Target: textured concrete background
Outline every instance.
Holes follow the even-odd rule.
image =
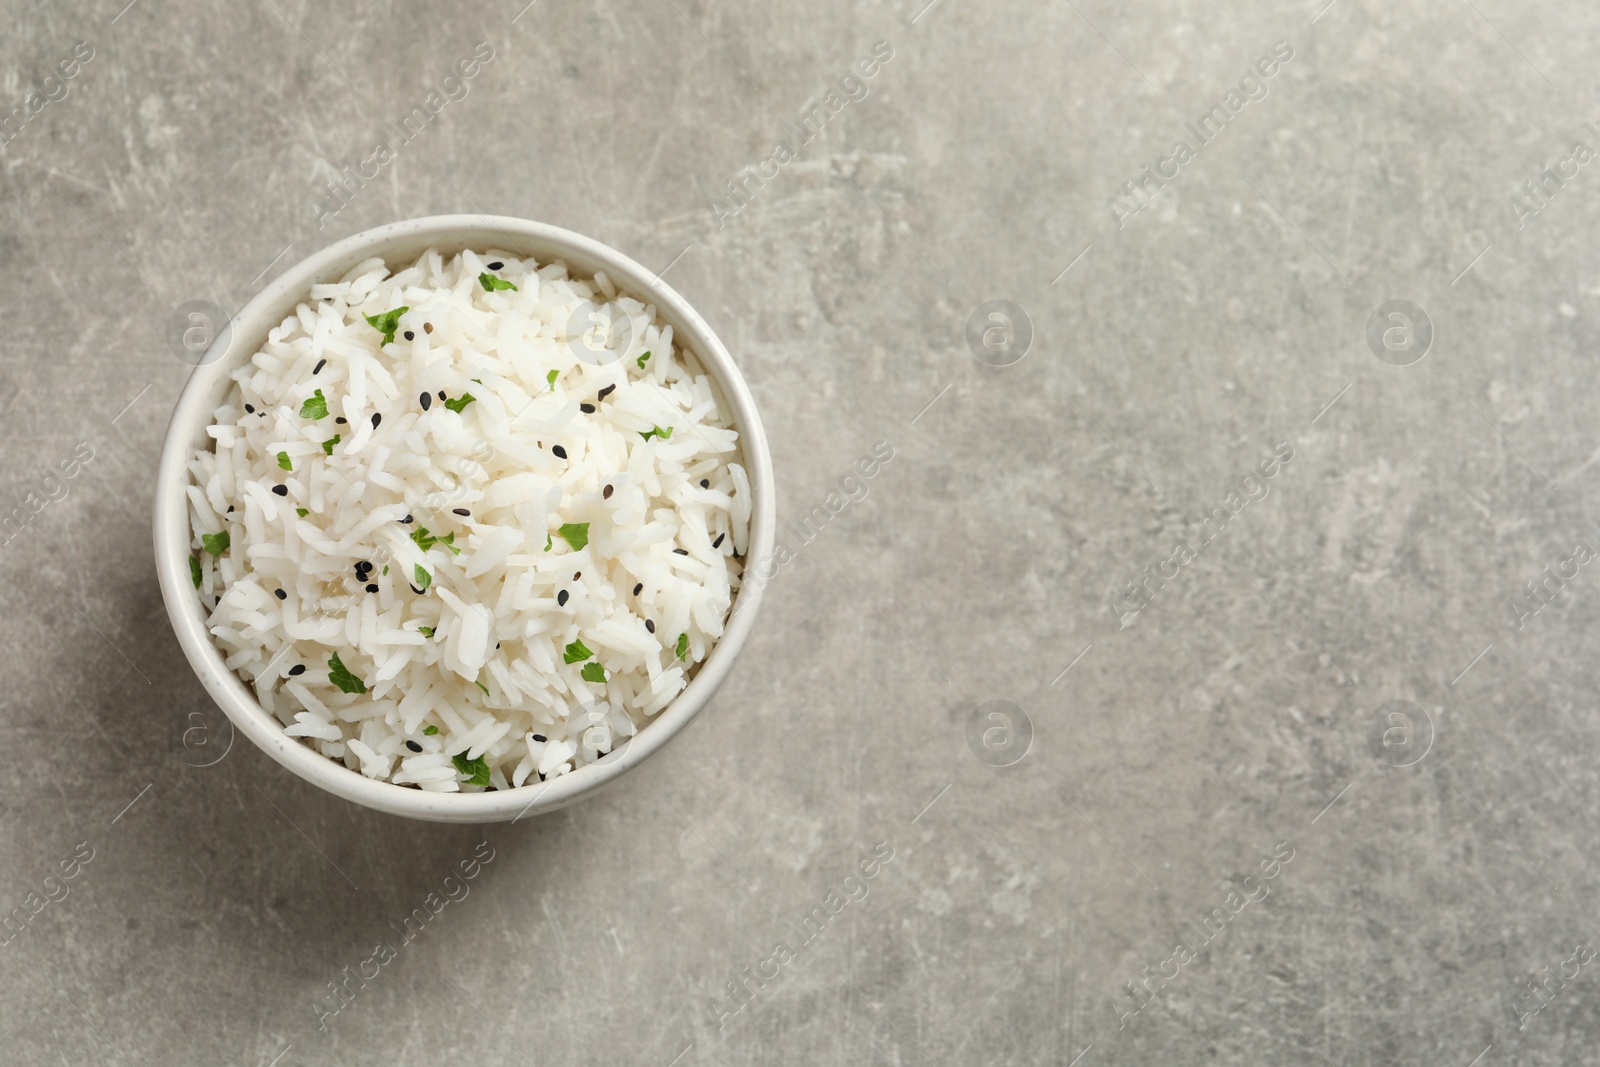
[[[0,52],[0,110],[22,108],[1,139],[0,428],[4,533],[0,787],[0,1039],[6,1064],[1167,1064],[1580,1064],[1600,1058],[1596,676],[1596,468],[1597,168],[1572,146],[1600,147],[1594,56],[1600,11],[1577,0],[1114,2],[554,0],[374,6],[102,0],[10,6]],[[879,441],[894,457],[782,570],[734,677],[685,737],[603,797],[535,822],[480,830],[408,823],[325,797],[238,741],[192,677],[166,624],[150,559],[151,471],[186,369],[164,337],[174,308],[193,299],[236,307],[286,266],[336,238],[401,217],[476,210],[546,220],[598,237],[666,274],[723,335],[764,408],[787,521],[813,509]],[[1280,444],[1294,456],[1137,614],[1109,604],[1165,559]],[[883,40],[891,58],[736,212],[726,184],[763,160]],[[1280,41],[1293,55],[1205,146],[1186,129]],[[1366,340],[1376,309],[1394,299],[1423,308],[1434,339],[1389,351]],[[326,183],[358,169],[431,92],[439,113],[342,202]],[[486,838],[494,858],[409,942],[390,925],[427,902]],[[1108,203],[1182,141],[1199,150],[1147,206]],[[1011,301],[1011,345],[975,349],[1004,368],[975,359],[966,325],[985,300]],[[445,80],[482,43],[493,56],[467,83]],[[794,927],[815,908],[831,921],[807,943]],[[874,850],[893,859],[846,884]],[[78,41],[93,53],[60,80]]]

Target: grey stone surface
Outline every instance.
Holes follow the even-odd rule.
[[[784,1063],[1551,1065],[1597,1061],[1597,882],[1596,576],[1587,568],[1516,625],[1525,585],[1600,539],[1593,404],[1600,265],[1592,162],[1520,219],[1509,200],[1582,141],[1597,147],[1593,4],[1344,0],[1025,4],[557,0],[371,5],[10,3],[0,51],[0,111],[57,95],[0,140],[2,510],[53,499],[3,541],[0,910],[23,909],[82,842],[93,856],[0,950],[0,1059],[9,1064]],[[808,513],[878,441],[895,456],[773,582],[758,631],[725,689],[681,740],[603,797],[532,823],[478,830],[404,823],[321,795],[227,733],[166,627],[150,556],[151,471],[185,370],[163,341],[171,309],[196,298],[236,307],[282,268],[333,239],[393,219],[466,210],[542,218],[598,237],[667,274],[725,337],[764,407],[787,521]],[[894,55],[736,214],[710,206],[881,40]],[[1294,456],[1138,613],[1119,619],[1107,602],[1163,560],[1280,443]],[[968,315],[993,298],[1023,307],[1036,336],[1020,363],[988,367],[967,349]],[[1365,340],[1373,310],[1399,298],[1425,308],[1436,335],[1420,362],[1380,361]],[[975,708],[1012,700],[1032,724],[1026,756],[981,761],[967,745]],[[358,167],[432,91],[440,111],[334,214],[323,182]],[[1294,53],[1209,144],[1186,130],[1279,41]],[[392,929],[487,838],[495,858],[409,943]],[[1108,201],[1184,139],[1197,151],[1149,204],[1118,223]],[[894,855],[808,944],[793,929],[883,843]],[[782,941],[796,951],[735,1015],[726,989]],[[382,942],[399,947],[335,1016],[329,986]],[[444,79],[482,41],[494,56],[452,101]],[[67,82],[44,81],[82,40],[94,53]],[[94,454],[70,480],[46,479],[83,442]],[[1274,850],[1293,857],[1234,905]],[[1205,946],[1195,928],[1216,908],[1229,920]],[[1415,704],[1408,737],[1389,702]]]

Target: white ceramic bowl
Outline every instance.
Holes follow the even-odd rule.
[[[205,430],[231,384],[230,374],[263,347],[268,332],[308,298],[312,284],[336,280],[362,260],[378,255],[396,270],[434,247],[447,256],[464,249],[507,251],[546,262],[560,258],[578,278],[603,269],[620,290],[655,306],[660,320],[673,326],[675,344],[692,352],[718,388],[720,403],[737,430],[753,498],[746,573],[771,556],[775,532],[773,473],[767,444],[752,395],[725,347],[698,313],[656,275],[622,253],[574,232],[508,216],[459,215],[428,217],[382,226],[340,241],[286,270],[237,313],[193,372],[173,412],[158,470],[153,524],[157,571],[168,614],[183,650],[205,688],[241,732],[290,771],[340,797],[388,813],[441,822],[498,822],[557,809],[595,792],[665,745],[698,713],[728,673],[754,622],[764,582],[750,581],[735,595],[725,632],[676,699],[603,760],[547,781],[504,791],[441,794],[369,779],[287,736],[282,725],[259,705],[248,686],[228,668],[211,638],[189,574],[190,526],[185,495],[190,451],[210,446]]]

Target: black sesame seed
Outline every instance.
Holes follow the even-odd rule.
[[[555,445],[552,450],[553,454],[559,458],[565,459],[568,458],[567,453],[564,447],[560,445]]]
[[[597,395],[597,400],[603,400],[612,392],[616,389],[616,385],[608,385],[599,391]]]
[[[283,485],[277,485],[272,488],[272,492],[282,497],[286,497],[289,491],[287,486]]]
[[[422,746],[416,742],[408,739],[405,743],[408,749],[414,752],[419,753],[423,751]]]
[[[413,592],[419,595],[425,595],[425,590],[419,588],[414,585],[409,586]]]
[[[326,359],[321,359],[317,364],[312,372],[314,375],[319,373],[326,366]]]
[[[275,595],[280,601],[287,600],[288,595],[286,591],[280,588],[275,591]]]
[[[366,591],[369,593],[377,593],[379,590],[379,586],[374,583],[365,586]]]
[[[415,339],[414,331],[406,330],[403,335],[406,340],[411,341]]]
[[[676,548],[672,551],[676,554],[687,556],[689,553],[685,550],[681,548]]]
[[[424,332],[430,334],[434,331],[431,323],[426,323],[426,321],[423,325]]]
[[[574,573],[573,580],[576,581],[581,578],[581,571],[579,571]]]
[[[546,736],[541,734],[533,734],[532,738],[535,742],[544,743],[548,740]]]
[[[558,592],[557,600],[559,606],[565,606],[569,598],[569,594],[565,589]]]
[[[254,414],[256,409],[252,405],[247,403],[244,406],[247,414]]]
[[[465,508],[452,509],[452,513],[464,517],[470,517],[470,510]]]
[[[226,514],[232,514],[235,510],[234,506],[230,505],[227,509]]]
[[[646,628],[649,633],[653,634],[657,631],[653,620],[646,620]]]
[[[636,584],[633,590],[633,595],[638,596],[642,592],[643,586],[643,582]]]
[[[446,392],[442,389],[437,392],[438,399],[443,403],[447,398]]]
[[[503,268],[504,264],[500,261],[490,262],[487,266],[489,270],[499,270]]]
[[[584,413],[594,413],[596,410],[595,405],[588,403],[582,403],[580,406],[580,410]]]
[[[719,534],[712,544],[712,548],[718,548],[723,542],[725,538],[726,534]]]
[[[709,480],[703,479],[700,483],[701,488],[709,488]]]
[[[432,394],[425,392],[419,396],[419,403],[423,411],[427,411],[431,408],[432,400]]]
[[[501,643],[497,642],[495,647],[498,651],[501,647]]]
[[[347,418],[340,416],[335,418],[336,424],[342,425],[347,424]]]
[[[402,520],[400,520],[402,524],[409,524],[414,521],[414,517],[408,513]]]
[[[608,484],[604,486],[602,494],[603,499],[609,499],[613,494],[614,490],[612,485]]]
[[[381,413],[374,413],[371,418],[371,423],[374,428],[378,427],[381,421]]]
[[[296,664],[289,669],[287,673],[291,676],[298,676],[304,673],[307,669],[304,664]]]

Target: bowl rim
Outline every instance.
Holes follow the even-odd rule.
[[[326,246],[284,270],[234,314],[185,382],[168,424],[156,476],[153,531],[157,574],[167,612],[184,654],[206,690],[238,730],[279,763],[303,779],[351,802],[393,814],[441,822],[492,822],[551,811],[589,795],[618,778],[668,743],[688,725],[728,674],[755,621],[766,582],[746,580],[734,597],[725,631],[679,695],[625,743],[598,762],[535,785],[482,793],[436,793],[369,778],[291,738],[230,668],[211,637],[189,573],[188,456],[210,425],[216,399],[233,371],[260,350],[268,331],[308,298],[312,284],[331,280],[362,260],[378,255],[392,267],[407,257],[392,247],[439,248],[447,255],[464,248],[503,250],[543,260],[563,259],[577,278],[602,268],[620,291],[655,305],[658,318],[673,325],[675,343],[693,353],[711,380],[739,436],[753,501],[745,575],[754,577],[758,564],[771,559],[775,534],[775,499],[770,451],[752,393],[726,347],[691,304],[657,275],[614,247],[551,224],[507,216],[457,214],[418,217],[365,230]]]

